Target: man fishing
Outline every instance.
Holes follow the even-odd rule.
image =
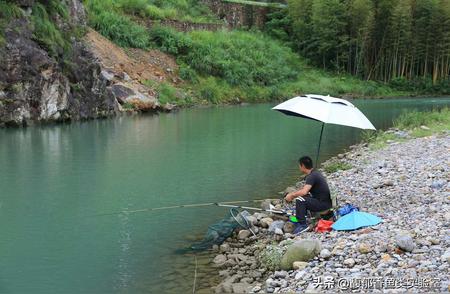
[[[298,222],[293,234],[298,234],[307,230],[308,226],[306,222],[306,216],[307,210],[314,212],[324,211],[331,208],[332,204],[329,187],[325,178],[321,173],[313,168],[313,163],[311,158],[307,156],[299,158],[299,170],[304,174],[306,174],[305,185],[300,190],[289,193],[285,196],[285,201],[290,202],[296,199],[296,215]]]

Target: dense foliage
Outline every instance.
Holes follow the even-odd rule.
[[[426,86],[426,91],[436,91],[447,92],[450,69],[450,1],[446,0],[289,0],[285,18],[276,14],[269,24],[268,29],[271,34],[286,39],[286,33],[292,33],[293,45],[295,49],[318,65],[324,68],[345,72],[368,79],[380,80],[385,82],[392,81],[402,89],[413,90],[422,85]],[[434,86],[429,88],[427,80]]]
[[[300,93],[313,92],[322,94],[339,95],[351,93],[357,96],[383,96],[402,95],[377,82],[365,82],[347,75],[335,76],[325,71],[312,68],[291,50],[290,44],[292,33],[292,21],[284,16],[285,11],[277,9],[273,11],[279,15],[270,20],[267,26],[270,35],[275,35],[281,42],[260,32],[228,31],[211,32],[205,31],[195,31],[187,33],[179,32],[167,27],[153,25],[149,31],[138,23],[138,19],[143,20],[147,17],[154,18],[149,11],[156,11],[153,6],[159,9],[173,8],[171,15],[179,19],[184,11],[192,15],[191,8],[201,12],[199,1],[181,1],[177,0],[165,1],[137,0],[84,0],[89,14],[89,25],[120,46],[142,48],[155,47],[176,57],[179,65],[179,76],[187,82],[183,84],[186,100],[192,101],[191,97],[196,97],[214,103],[240,101],[262,101],[287,98]],[[173,95],[174,91],[166,86],[160,98],[169,101],[184,99]],[[191,4],[189,10],[184,4]]]

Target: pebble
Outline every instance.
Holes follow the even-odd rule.
[[[415,243],[412,237],[408,235],[400,235],[396,236],[396,245],[401,249],[408,252],[412,252],[415,248]]]
[[[324,259],[326,259],[330,257],[331,256],[331,252],[327,249],[322,249],[319,256]]]
[[[349,259],[345,259],[343,263],[345,263],[343,264],[349,267],[353,267],[355,264],[356,263],[354,259],[352,258],[347,258]]]
[[[251,234],[252,233],[248,230],[242,230],[240,231],[239,231],[238,235],[238,239],[243,240],[248,238]]]
[[[299,236],[290,235],[289,228],[290,222],[284,222],[282,227],[283,235],[274,228],[273,233],[268,234],[268,227],[280,218],[262,213],[255,213],[252,217],[256,219],[257,237],[250,236],[240,241],[237,234],[219,247],[220,254],[214,258],[214,263],[228,265],[226,272],[220,271],[220,278],[228,281],[240,271],[240,278],[232,279],[234,284],[244,280],[244,285],[249,284],[251,291],[257,293],[312,293],[321,292],[321,288],[314,288],[313,278],[329,276],[346,279],[383,276],[385,278],[422,278],[430,277],[439,279],[441,287],[434,292],[448,292],[450,283],[448,272],[450,267],[450,237],[448,233],[448,225],[450,221],[449,160],[450,155],[447,149],[450,144],[450,134],[416,139],[410,137],[408,132],[396,130],[392,132],[400,137],[409,139],[398,144],[390,144],[381,150],[372,150],[366,145],[362,144],[352,148],[346,153],[339,157],[339,161],[352,164],[353,169],[325,175],[333,191],[338,191],[339,203],[352,203],[364,211],[381,217],[384,221],[375,227],[362,229],[352,232],[333,231],[325,234],[306,232]],[[294,270],[288,272],[269,269],[261,262],[260,254],[271,245],[282,253],[292,243],[305,239],[314,239],[320,241],[322,248],[319,255],[307,262],[293,262]],[[248,257],[245,262],[237,258],[238,263],[230,256],[241,254]],[[422,292],[426,289],[411,288],[411,289],[400,288],[399,291]],[[339,288],[328,289],[329,292],[340,292]],[[232,289],[231,284],[226,284],[226,290]],[[270,204],[284,206],[279,201]],[[274,254],[273,260],[281,259]],[[303,186],[300,181],[295,187]]]

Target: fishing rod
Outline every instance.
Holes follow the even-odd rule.
[[[147,208],[135,210],[125,210],[114,212],[94,215],[97,216],[102,216],[124,214],[131,214],[143,212],[149,212],[161,210],[167,210],[181,208],[190,208],[212,206],[224,207],[244,209],[259,211],[263,211],[277,214],[281,214],[292,215],[292,213],[286,211],[274,209],[276,208],[271,204],[269,209],[236,205],[234,204],[243,203],[260,202],[268,200],[278,200],[276,199],[255,199],[253,200],[241,200],[237,201],[217,202],[191,204],[178,205],[161,207],[151,208]]]

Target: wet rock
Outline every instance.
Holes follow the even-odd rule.
[[[227,257],[225,255],[219,254],[221,255],[217,255],[213,260],[213,261],[216,265],[220,265],[225,263],[227,261]]]
[[[246,283],[235,283],[237,284],[232,284],[232,293],[249,293],[251,291],[252,287],[252,286]]]
[[[254,286],[251,290],[252,293],[256,293],[262,290],[262,287],[259,285],[255,285],[257,286]]]
[[[219,248],[220,252],[225,253],[229,251],[230,251],[230,245],[228,243],[224,243],[222,244],[221,244]]]

